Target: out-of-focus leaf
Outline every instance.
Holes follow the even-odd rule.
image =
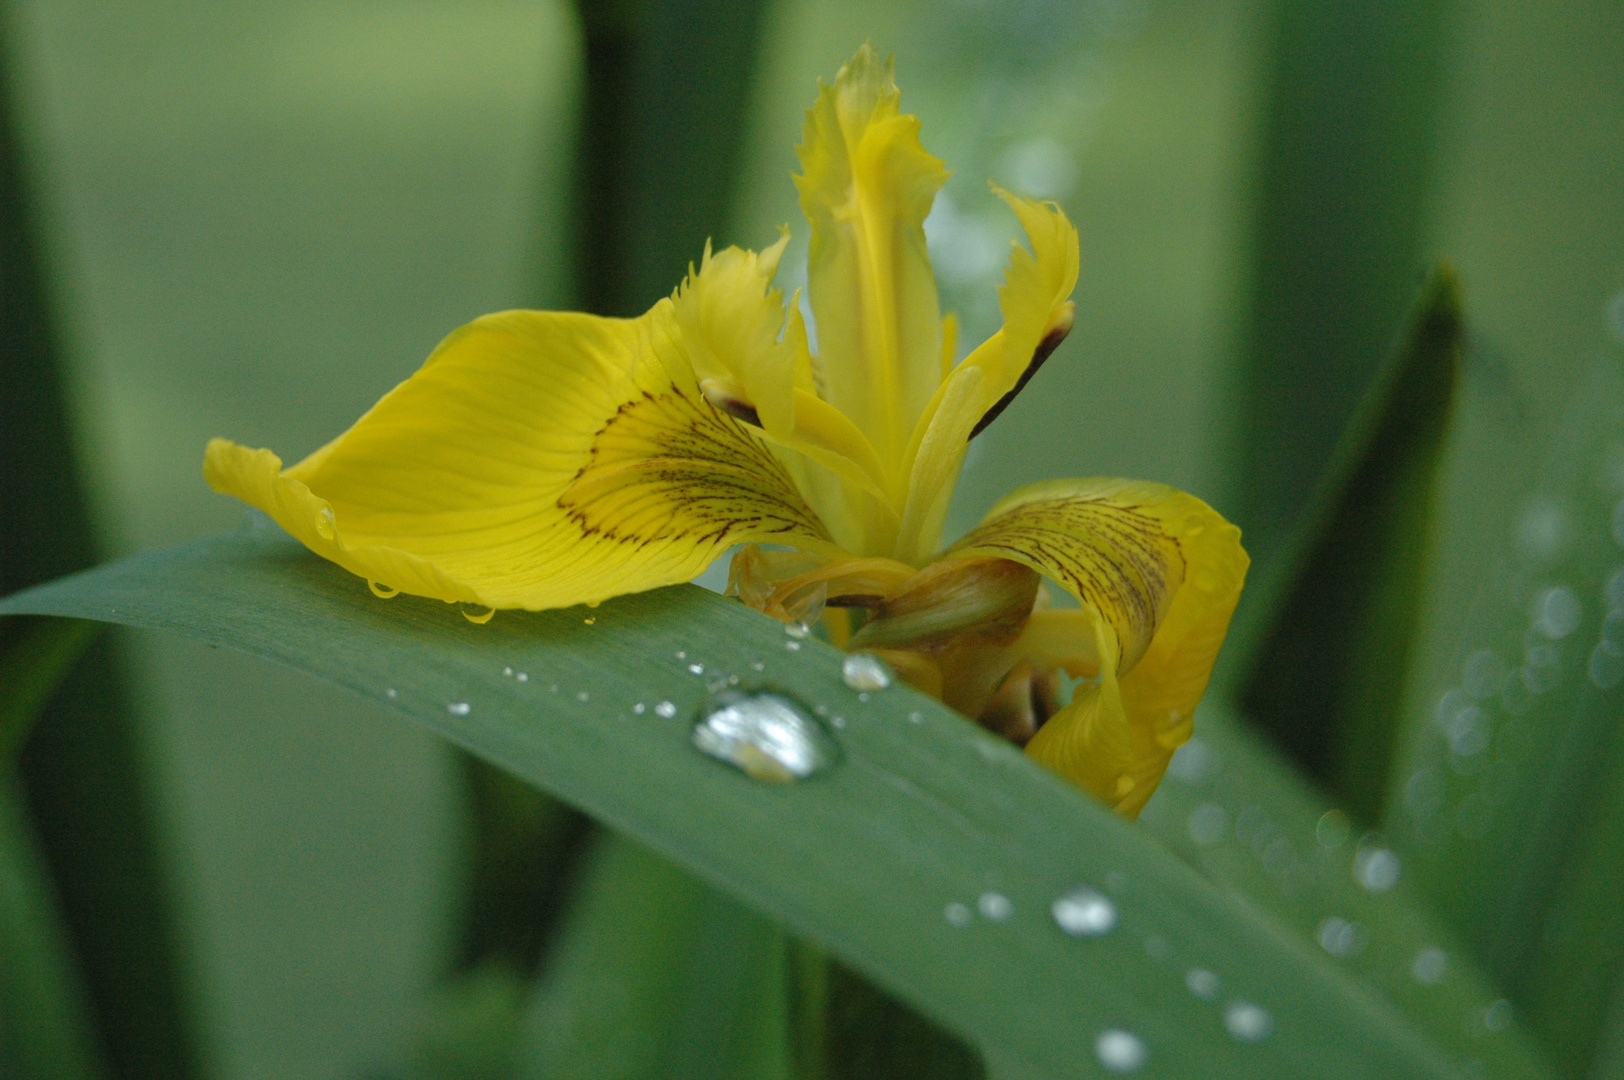
[[[1306,783],[1271,746],[1226,708],[1207,704],[1198,716],[1197,735],[1176,754],[1167,778],[1142,815],[1141,822],[1218,886],[1238,892],[1352,977],[1380,991],[1433,1039],[1463,1060],[1475,1060],[1538,1071],[1542,1058],[1524,1042],[1500,1039],[1510,1017],[1501,993],[1454,932],[1428,913],[1424,896],[1406,880],[1408,865],[1378,833],[1360,831],[1347,814]],[[1190,981],[1222,994],[1220,985],[1191,969]]]
[[[22,632],[11,635],[10,647],[0,657],[0,776],[8,772],[38,713],[52,692],[98,630],[94,625],[77,621],[36,620]]]
[[[1461,321],[1455,274],[1445,266],[1434,272],[1424,291],[1406,345],[1382,373],[1347,433],[1316,504],[1304,518],[1299,546],[1249,599],[1252,620],[1264,619],[1238,698],[1245,712],[1365,822],[1377,821],[1385,794],[1401,704],[1424,592],[1433,525],[1436,477],[1458,379]],[[1236,638],[1245,643],[1256,631],[1242,623]]]
[[[1235,514],[1255,557],[1272,558],[1306,507],[1350,417],[1402,327],[1421,264],[1423,219],[1446,52],[1446,0],[1420,0],[1374,5],[1354,0],[1294,0],[1269,6],[1261,142],[1258,155],[1252,280],[1246,320],[1246,358],[1235,419],[1240,447]]]
[[[1505,553],[1486,575],[1465,619],[1462,639],[1448,647],[1440,681],[1420,688],[1394,774],[1386,824],[1435,909],[1469,942],[1531,1028],[1544,1036],[1558,1064],[1580,1075],[1604,1046],[1624,974],[1624,906],[1619,900],[1624,848],[1624,476],[1624,376],[1611,356],[1596,363],[1559,425],[1540,477],[1520,500],[1510,536],[1471,538]]]
[[[1361,979],[1354,979],[1255,908],[1202,879],[1137,826],[1119,819],[1006,744],[930,700],[898,685],[865,699],[841,680],[841,653],[821,643],[788,638],[779,624],[705,590],[683,586],[614,600],[593,611],[503,612],[487,627],[471,627],[452,606],[406,597],[380,602],[359,581],[263,523],[249,530],[150,553],[2,600],[0,614],[47,614],[114,620],[177,632],[287,663],[376,699],[570,802],[822,947],[975,1045],[997,1078],[1097,1076],[1103,1059],[1212,1078],[1456,1076],[1465,1063]],[[706,695],[738,678],[741,687],[770,686],[827,718],[825,732],[839,750],[832,764],[803,781],[779,785],[755,780],[695,749],[692,728]],[[1063,933],[1051,905],[1078,885],[1102,890],[1117,914],[1110,932],[1090,937]],[[1510,1027],[1485,1042],[1484,1076],[1538,1076]],[[1186,989],[1187,966],[1215,971],[1226,991],[1210,1002]]]
[[[517,1076],[539,1080],[646,1080],[683,1076],[769,1080],[789,1077],[784,938],[778,928],[633,842],[612,833],[600,835],[530,1005],[518,1056]]]

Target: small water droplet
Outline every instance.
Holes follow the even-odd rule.
[[[1398,881],[1401,870],[1400,858],[1393,851],[1367,838],[1361,841],[1353,862],[1353,877],[1358,884],[1369,892],[1383,893],[1391,889]]]
[[[986,891],[977,899],[977,908],[984,917],[992,921],[999,922],[1007,921],[1014,914],[1014,906],[1007,896],[995,891]]]
[[[459,605],[460,612],[466,620],[477,625],[482,625],[490,622],[496,612],[494,608],[462,601]]]
[[[1530,606],[1530,625],[1537,632],[1553,640],[1564,638],[1576,629],[1582,617],[1582,605],[1573,590],[1565,586],[1557,586],[1542,590],[1534,598]]]
[[[785,783],[806,778],[835,762],[839,750],[815,720],[784,694],[727,691],[709,699],[703,711],[703,717],[693,730],[692,741],[703,753],[733,765],[752,778],[766,782]]]
[[[314,522],[314,526],[317,532],[323,539],[331,541],[336,537],[336,521],[334,513],[330,507],[324,506],[317,512]]]
[[[529,681],[529,675],[522,671],[520,671],[515,674],[516,681],[523,683]]]
[[[757,659],[750,661],[749,666],[752,671],[759,673],[765,671],[766,665],[763,660]]]
[[[594,625],[596,622],[596,617],[592,616],[582,618],[585,625]]]
[[[861,703],[868,703],[871,699],[871,694],[867,691],[858,693],[858,701]]]
[[[374,595],[382,599],[391,599],[399,595],[400,590],[377,582],[369,579],[367,583],[370,590]]]
[[[647,709],[643,702],[636,702],[632,708],[632,712],[637,715],[643,715]]]
[[[501,670],[504,677],[512,677],[514,673],[512,668],[510,666],[506,666]]]
[[[1232,1002],[1226,1007],[1224,1018],[1226,1030],[1239,1041],[1255,1043],[1266,1039],[1273,1029],[1273,1021],[1271,1015],[1263,1008],[1247,1001],[1237,1000]]]
[[[1125,1074],[1136,1072],[1143,1067],[1148,1059],[1148,1051],[1142,1040],[1132,1033],[1121,1029],[1107,1029],[1097,1037],[1095,1047],[1097,1057],[1103,1067],[1114,1073]]]
[[[677,708],[674,703],[668,700],[663,700],[655,705],[654,710],[657,715],[663,718],[669,719],[674,718],[677,714]]]
[[[922,724],[924,719],[923,714],[917,710],[908,712],[907,718],[911,724]]]
[[[969,907],[962,903],[955,901],[947,904],[944,909],[944,919],[952,926],[956,928],[965,928],[973,921],[973,916]]]
[[[452,715],[461,717],[469,715],[471,711],[471,705],[466,702],[453,702],[447,704],[447,711]]]
[[[687,670],[692,674],[698,676],[703,675],[705,670],[703,665],[698,663],[693,663],[688,665]]]
[[[685,650],[677,650],[674,655],[680,661],[685,661],[687,658],[687,654]]]
[[[861,691],[877,691],[885,689],[891,685],[891,674],[886,665],[876,656],[871,653],[857,652],[845,657],[842,664],[842,678],[848,687]]]
[[[1363,932],[1358,925],[1342,918],[1333,916],[1323,919],[1318,927],[1317,938],[1323,949],[1333,956],[1344,957],[1352,955],[1362,947],[1364,940]]]
[[[577,692],[575,696],[577,701],[584,703],[588,701],[590,696],[588,691],[582,690]]]
[[[1099,937],[1113,929],[1117,921],[1117,909],[1108,897],[1094,889],[1080,885],[1068,891],[1055,900],[1051,909],[1054,920],[1065,933],[1074,937]]]
[[[1207,802],[1199,805],[1191,811],[1187,824],[1188,833],[1194,842],[1202,846],[1210,846],[1222,840],[1228,828],[1228,814],[1224,807],[1216,803]]]
[[[395,699],[399,696],[397,690],[393,688],[386,688],[385,693],[386,697],[390,699]]]
[[[830,721],[833,727],[840,729],[844,729],[847,725],[846,719],[842,716],[836,715]]]
[[[1512,1016],[1512,1007],[1509,1001],[1505,999],[1501,999],[1492,1003],[1483,1010],[1482,1018],[1484,1027],[1490,1032],[1497,1032],[1504,1029],[1510,1024]]]
[[[1221,991],[1221,980],[1213,971],[1194,967],[1187,972],[1185,982],[1190,993],[1203,1000],[1211,1001],[1216,999]]]
[[[791,651],[799,651],[801,648],[801,642],[797,640],[789,640],[784,643],[786,650]]]
[[[1417,981],[1427,985],[1435,985],[1442,980],[1447,970],[1448,962],[1447,954],[1441,949],[1435,946],[1428,946],[1418,952],[1412,965],[1412,974]]]
[[[811,632],[811,628],[807,623],[797,620],[784,624],[784,630],[787,635],[794,639],[803,639],[809,636]]]

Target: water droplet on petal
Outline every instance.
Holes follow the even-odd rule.
[[[1203,1000],[1211,1001],[1216,999],[1221,991],[1221,980],[1216,974],[1209,970],[1200,968],[1189,969],[1186,975],[1186,986],[1193,995]]]
[[[1418,952],[1412,965],[1412,974],[1417,981],[1427,985],[1435,985],[1442,980],[1447,970],[1448,962],[1447,954],[1441,948],[1430,946],[1422,949]]]
[[[794,639],[803,639],[809,636],[811,632],[811,628],[807,623],[797,620],[784,624],[784,632],[790,637]]]
[[[399,595],[400,590],[379,583],[368,578],[368,586],[371,592],[376,596],[382,599],[391,599]]]
[[[663,700],[655,705],[654,710],[657,715],[663,718],[669,719],[674,718],[677,714],[677,708],[674,703],[668,700]]]
[[[944,919],[952,926],[956,928],[963,928],[969,925],[974,918],[969,907],[962,903],[954,901],[947,904],[944,909]]]
[[[1148,1059],[1148,1050],[1141,1039],[1130,1032],[1119,1029],[1110,1029],[1103,1032],[1097,1037],[1095,1047],[1097,1056],[1102,1066],[1111,1072],[1122,1074],[1134,1073],[1142,1068]]]
[[[861,691],[877,691],[885,689],[891,685],[891,674],[885,663],[872,653],[858,652],[845,657],[842,664],[842,679],[849,688]]]
[[[447,711],[452,715],[461,717],[469,715],[471,711],[471,705],[466,702],[453,702],[447,704]]]
[[[459,606],[461,613],[466,620],[477,625],[482,625],[490,622],[495,613],[495,608],[466,602],[461,602]]]
[[[1117,911],[1115,905],[1107,896],[1091,888],[1080,886],[1068,891],[1054,901],[1051,909],[1054,920],[1065,933],[1074,937],[1098,937],[1108,933],[1117,923]]]
[[[1353,866],[1353,876],[1355,881],[1366,890],[1375,893],[1381,893],[1390,890],[1398,881],[1401,870],[1400,858],[1390,849],[1368,841],[1362,841],[1355,855]]]
[[[1007,921],[1014,913],[1013,905],[1009,898],[999,892],[989,891],[984,893],[977,899],[977,908],[984,917],[992,921],[999,922]]]
[[[780,693],[726,691],[707,701],[702,718],[693,730],[692,741],[702,752],[738,768],[753,779],[776,783],[785,783],[806,778],[836,761],[838,748],[818,724],[800,706]]]
[[[1238,1000],[1230,1003],[1225,1010],[1224,1019],[1226,1030],[1239,1041],[1256,1043],[1266,1039],[1273,1029],[1273,1021],[1271,1015],[1261,1007],[1246,1001]]]
[[[333,510],[329,507],[324,506],[316,514],[314,524],[316,531],[323,539],[331,541],[336,537],[336,522]]]

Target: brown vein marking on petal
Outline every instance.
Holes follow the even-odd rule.
[[[1035,500],[1019,504],[973,530],[958,547],[984,555],[998,555],[1032,566],[1054,579],[1099,611],[1115,629],[1119,647],[1119,670],[1125,673],[1147,648],[1184,574],[1184,560],[1178,539],[1165,533],[1157,519],[1134,506],[1119,504],[1104,498],[1073,497]]]
[[[744,422],[758,428],[762,427],[758,410],[730,385],[723,385],[721,380],[706,380],[702,385],[702,392],[706,401],[715,407]]]
[[[789,543],[796,534],[827,538],[826,529],[802,500],[781,464],[734,420],[675,389],[657,395],[645,394],[622,405],[594,439],[590,459],[558,501],[585,533],[640,546],[678,537],[725,546],[742,538],[766,539],[783,534]]]
[[[994,422],[1024,388],[1042,365],[1069,334],[1072,325],[1068,322],[1065,326],[1058,326],[1048,332],[1038,345],[1029,364],[1019,377],[1014,387],[993,404],[972,429],[967,439],[973,439]]]

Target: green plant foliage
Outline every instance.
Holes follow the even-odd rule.
[[[93,624],[55,620],[37,620],[19,632],[10,635],[10,645],[0,657],[0,775],[7,774],[31,728],[35,718],[61,680],[97,631]]]
[[[840,680],[840,653],[816,641],[787,638],[781,626],[733,602],[689,586],[621,598],[594,610],[501,614],[487,627],[472,627],[447,605],[405,597],[381,602],[359,580],[316,558],[262,520],[245,531],[154,552],[0,601],[0,614],[59,614],[164,629],[278,660],[374,698],[569,802],[820,946],[976,1045],[996,1078],[1097,1076],[1101,1051],[1140,1048],[1158,1072],[1212,1077],[1456,1075],[1466,1062],[1373,988],[1348,974],[1276,919],[1190,870],[1137,826],[1118,819],[1008,746],[930,700],[897,686],[864,700]],[[794,784],[765,784],[696,751],[690,733],[703,700],[734,680],[776,688],[823,716],[839,754],[828,768]],[[1108,932],[1092,937],[1063,934],[1050,910],[1055,900],[1079,885],[1103,890],[1118,916]],[[1509,1026],[1483,1046],[1484,1076],[1540,1076]],[[1225,990],[1211,1002],[1186,988],[1189,967],[1214,971]]]
[[[1252,611],[1269,613],[1238,696],[1244,711],[1368,824],[1379,819],[1422,602],[1433,528],[1436,477],[1458,382],[1461,321],[1457,282],[1451,269],[1436,269],[1423,292],[1406,344],[1379,377],[1346,434],[1314,506],[1303,517],[1296,549],[1285,556],[1280,573],[1250,597]]]

